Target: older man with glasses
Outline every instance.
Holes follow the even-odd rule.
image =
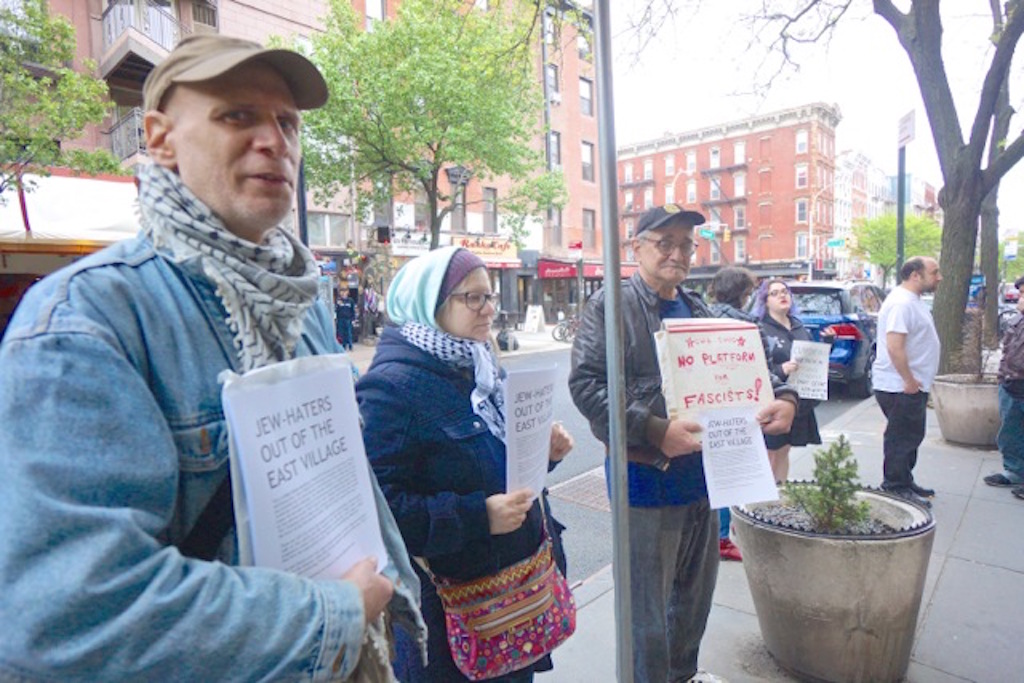
[[[630,528],[631,601],[633,606],[634,679],[639,683],[663,683],[667,681],[717,681],[722,679],[697,670],[698,651],[710,610],[718,569],[718,516],[710,510],[700,451],[699,423],[669,418],[661,388],[661,378],[653,336],[665,318],[714,317],[698,294],[681,286],[688,274],[694,247],[694,228],[706,221],[704,215],[673,203],[649,210],[640,217],[632,244],[639,266],[638,272],[622,284],[622,316],[624,323],[627,448]],[[605,292],[600,290],[590,299],[574,342],[569,386],[575,403],[601,442],[608,443],[608,388],[605,339]],[[795,414],[796,394],[778,385],[776,399],[758,415],[765,433],[786,433]]]

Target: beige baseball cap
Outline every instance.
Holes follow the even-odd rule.
[[[244,64],[256,61],[265,63],[278,71],[287,84],[298,108],[302,110],[315,109],[326,103],[329,95],[327,85],[320,71],[311,61],[297,52],[285,49],[267,49],[255,42],[216,34],[195,34],[182,39],[169,55],[150,72],[143,87],[144,110],[148,111],[160,109],[167,92],[173,85],[183,83],[199,83],[216,78]]]

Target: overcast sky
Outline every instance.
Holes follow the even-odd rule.
[[[674,0],[676,5],[685,5],[637,55],[637,35],[627,27],[629,18],[645,0],[612,0],[612,17],[616,142],[618,146],[816,101],[838,104],[843,118],[837,130],[837,150],[861,150],[888,174],[896,174],[898,153],[896,139],[899,118],[916,109],[916,139],[907,147],[907,171],[941,188],[942,180],[925,114],[910,62],[889,25],[871,12],[871,2],[864,0],[842,19],[830,45],[803,46],[796,55],[801,65],[799,72],[787,71],[763,95],[750,94],[767,79],[757,70],[765,55],[749,25],[742,20],[742,7],[760,6],[762,0],[703,1],[695,11],[693,0]],[[984,72],[993,49],[986,39],[992,29],[987,0],[947,0],[943,19],[945,31],[944,59],[964,129],[972,124]],[[1024,233],[1024,163],[1018,164],[1003,180],[999,201],[1002,228],[1015,225]],[[1024,109],[1024,49],[1022,45],[1012,67],[1011,104],[1017,112]],[[1011,123],[1011,136],[1020,131],[1024,117],[1018,114]],[[668,0],[652,0],[658,6]]]

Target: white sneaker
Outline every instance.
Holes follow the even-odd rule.
[[[726,679],[702,670],[698,670],[697,673],[686,683],[729,683]]]

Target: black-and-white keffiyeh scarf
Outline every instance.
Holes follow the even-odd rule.
[[[489,342],[477,342],[456,337],[427,325],[413,322],[405,322],[399,330],[405,339],[415,346],[444,362],[460,368],[473,368],[475,384],[470,399],[474,413],[481,417],[493,435],[505,442],[505,414],[503,389],[504,381],[501,376],[494,352]]]
[[[169,250],[177,262],[198,258],[204,272],[216,286],[217,294],[228,314],[227,323],[232,332],[243,372],[292,357],[303,327],[303,318],[317,296],[318,270],[311,253],[288,231],[278,228],[269,231],[261,244],[252,243],[231,233],[219,218],[181,182],[177,174],[155,164],[138,168],[143,229],[157,247]]]

